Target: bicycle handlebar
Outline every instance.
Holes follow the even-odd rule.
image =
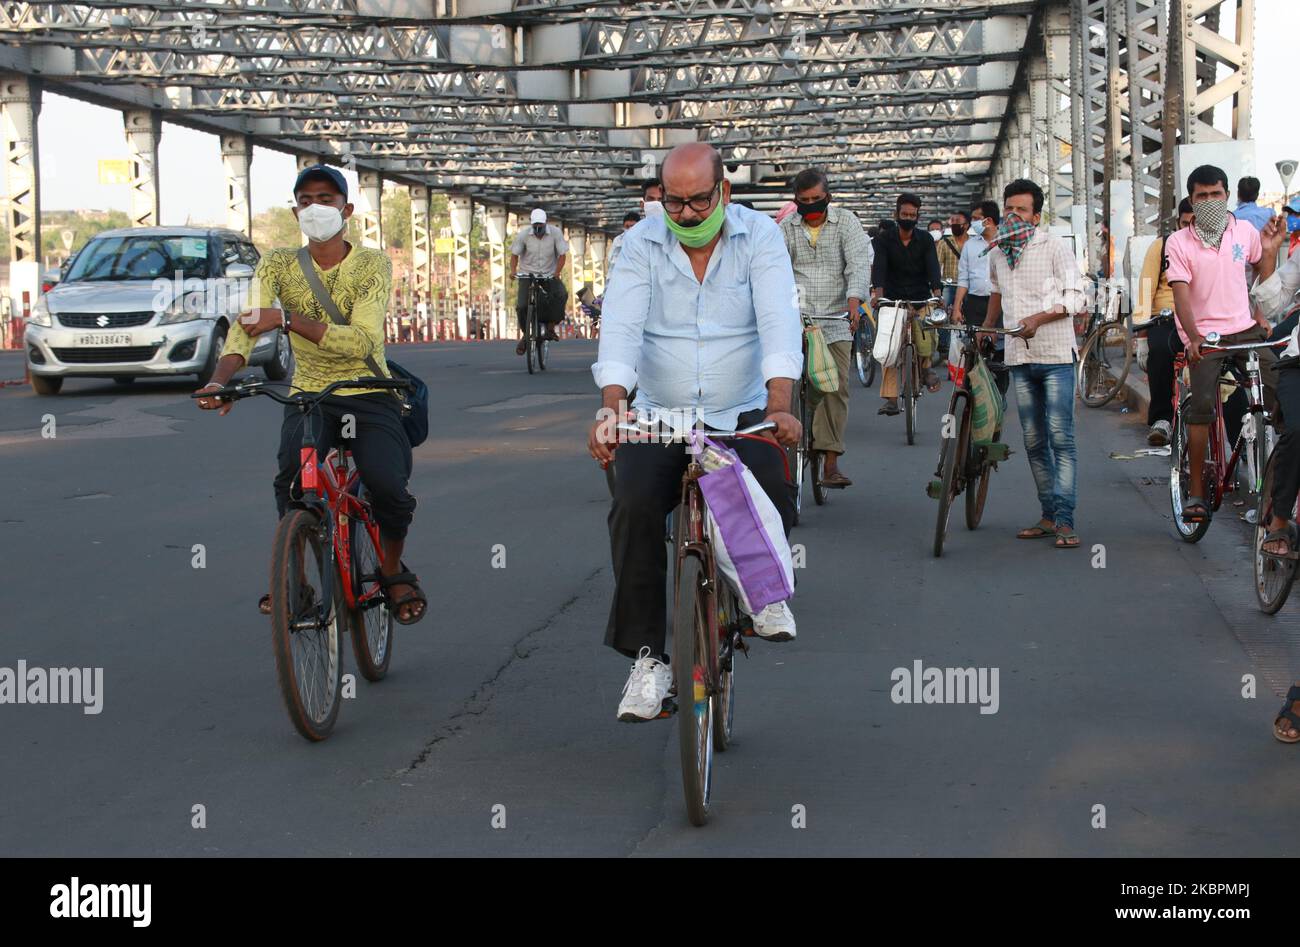
[[[1008,329],[982,326],[964,322],[958,323],[945,320],[939,321],[931,321],[931,325],[937,328],[946,328],[952,331],[969,334],[974,333],[984,333],[992,335],[1004,335],[1015,336],[1020,334],[1022,327],[1018,326],[1014,329]]]
[[[911,307],[920,308],[929,305],[944,305],[943,299],[939,297],[930,297],[924,300],[895,300],[882,297],[875,301],[877,306],[884,305],[893,305],[891,306],[903,305]]]
[[[769,420],[741,429],[729,432],[717,431],[703,431],[702,433],[711,438],[718,439],[726,439],[755,434],[768,430],[776,430],[776,423]],[[647,436],[654,433],[644,427],[640,427],[635,424],[621,421],[616,427],[618,431],[639,436]]]
[[[1275,347],[1288,344],[1289,338],[1272,341],[1245,343],[1226,345],[1219,344],[1221,337],[1219,333],[1211,332],[1204,337],[1202,350],[1221,351],[1249,350]]]
[[[287,383],[277,383],[260,380],[249,381],[211,391],[201,391],[190,394],[191,399],[214,398],[223,402],[231,402],[255,395],[265,395],[282,404],[298,405],[309,402],[314,403],[337,390],[348,388],[360,388],[410,391],[412,384],[409,380],[374,377],[366,377],[358,379],[334,382],[318,393],[301,392],[295,395],[286,396],[274,391],[273,387],[288,387]]]

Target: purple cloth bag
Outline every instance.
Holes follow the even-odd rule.
[[[768,605],[790,599],[794,590],[789,580],[780,555],[775,548],[750,489],[762,490],[735,453],[697,432],[692,432],[694,444],[711,446],[731,459],[733,464],[702,476],[698,482],[749,603],[755,612]],[[762,498],[771,507],[771,501],[764,494]],[[776,525],[780,530],[780,518],[776,516]]]

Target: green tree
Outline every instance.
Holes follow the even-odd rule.
[[[301,236],[297,221],[290,209],[286,207],[273,207],[255,216],[253,220],[253,241],[257,248],[264,253],[271,249],[284,248],[297,248],[301,243]]]

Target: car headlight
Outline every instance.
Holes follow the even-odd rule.
[[[36,301],[31,310],[28,320],[29,324],[44,327],[52,327],[53,323],[52,316],[43,298]]]
[[[176,300],[164,310],[158,323],[162,325],[188,322],[202,318],[203,314],[201,307],[192,302],[187,305],[185,298]]]

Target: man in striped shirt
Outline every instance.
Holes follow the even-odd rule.
[[[808,168],[795,177],[793,185],[797,214],[788,215],[780,225],[794,270],[801,316],[819,326],[834,358],[840,384],[835,392],[823,393],[809,385],[814,412],[811,441],[824,464],[815,467],[824,486],[843,488],[852,484],[838,467],[838,459],[845,452],[844,437],[849,407],[848,372],[853,336],[858,326],[860,301],[868,296],[873,252],[859,219],[848,209],[831,205],[827,176],[818,168]]]
[[[1001,315],[1006,329],[1020,331],[1006,340],[1005,361],[1012,373],[1027,457],[1035,480],[1041,511],[1040,521],[1016,533],[1022,539],[1053,537],[1056,548],[1076,548],[1080,542],[1074,530],[1077,455],[1074,437],[1074,367],[1077,346],[1071,317],[1086,306],[1077,264],[1065,243],[1039,226],[1045,197],[1039,185],[1021,178],[1005,186],[1003,197],[1003,219],[997,231],[997,246],[989,248],[991,293],[983,326],[994,327]]]

